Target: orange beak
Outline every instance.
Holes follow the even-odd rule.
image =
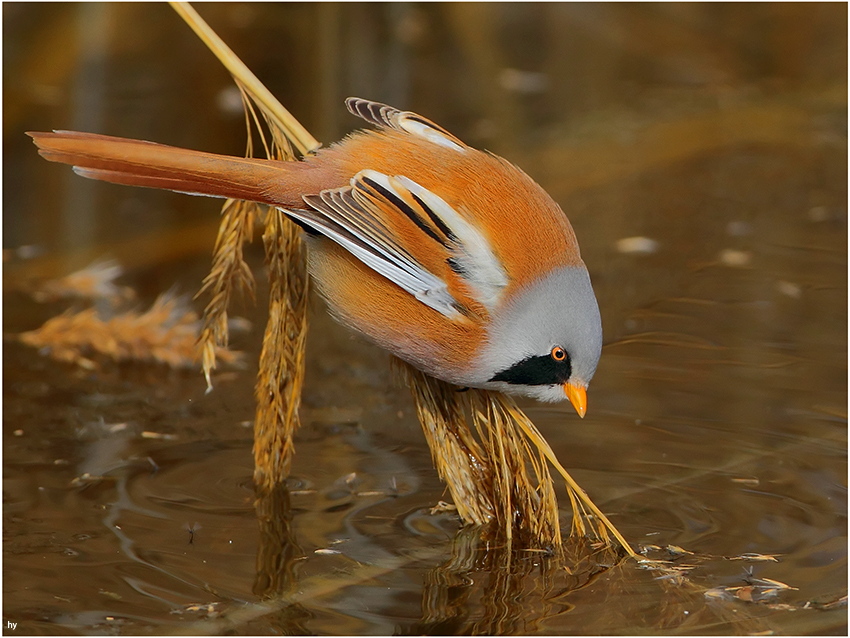
[[[584,418],[586,412],[587,406],[586,389],[570,383],[566,383],[563,387],[567,397],[581,418]]]

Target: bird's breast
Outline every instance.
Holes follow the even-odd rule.
[[[314,237],[309,240],[309,265],[311,274],[336,319],[365,336],[375,344],[436,378],[460,385],[468,385],[470,364],[485,341],[486,325],[463,316],[451,319],[428,307],[414,297],[354,258],[338,245],[322,237]]]

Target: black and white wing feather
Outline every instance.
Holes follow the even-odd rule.
[[[346,99],[346,106],[351,113],[375,125],[404,132],[424,138],[436,144],[463,152],[468,147],[456,137],[435,123],[413,112],[400,110],[384,104],[359,98],[351,97]]]
[[[494,309],[508,283],[508,277],[484,235],[440,197],[405,176],[388,176],[369,169],[356,174],[348,187],[326,190],[303,198],[311,210],[288,210],[287,214],[337,243],[369,267],[411,294],[423,303],[447,317],[454,319],[469,313],[457,286],[446,280],[453,277],[464,282],[473,299],[487,310]],[[395,229],[402,218],[409,220],[419,239],[406,246]],[[430,269],[423,265],[423,260],[437,265]],[[429,251],[419,259],[414,255],[424,250]]]

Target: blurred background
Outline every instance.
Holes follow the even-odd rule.
[[[533,577],[512,597],[516,633],[846,633],[847,321],[847,5],[839,3],[595,4],[530,3],[212,3],[196,9],[305,127],[327,145],[362,125],[343,108],[351,94],[419,112],[474,146],[502,155],[528,172],[559,202],[574,226],[600,302],[606,345],[583,422],[566,407],[523,403],[566,466],[635,546],[676,545],[708,558],[676,596],[629,563],[573,591],[557,611],[535,605]],[[220,204],[208,199],[90,182],[40,158],[24,131],[73,128],[240,156],[245,150],[245,124],[238,92],[222,67],[167,4],[4,3],[3,11],[4,485],[4,615],[37,633],[175,631],[186,622],[227,618],[230,608],[258,600],[252,592],[258,541],[250,486],[252,387],[264,320],[263,248],[257,238],[247,255],[258,280],[257,302],[242,300],[233,307],[253,328],[234,337],[234,347],[248,354],[247,368],[220,373],[210,396],[199,373],[104,362],[94,371],[54,362],[13,338],[68,308],[68,303],[37,301],[30,290],[105,257],[119,261],[141,308],[167,289],[193,296],[208,271]],[[439,623],[423,612],[423,582],[450,552],[457,521],[428,511],[443,496],[405,389],[393,382],[385,355],[330,322],[317,299],[312,309],[304,422],[293,468],[293,530],[307,558],[294,571],[307,595],[293,608],[226,625],[241,634],[295,629],[306,633],[481,632],[495,627],[476,624],[489,613],[468,582],[463,599]],[[748,600],[738,590],[757,576],[796,587]],[[732,563],[721,558],[745,554],[782,555],[780,562]],[[191,546],[185,526],[201,525]],[[85,472],[104,480],[74,484]],[[364,576],[363,565],[387,567]],[[313,553],[337,546],[338,556]]]

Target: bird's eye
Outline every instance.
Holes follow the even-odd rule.
[[[551,349],[550,355],[553,360],[557,362],[561,362],[565,361],[567,357],[567,353],[561,346],[556,346]]]

